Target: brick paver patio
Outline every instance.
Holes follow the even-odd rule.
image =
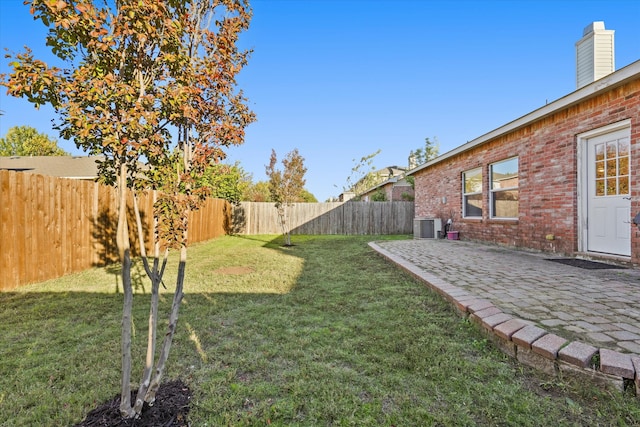
[[[452,285],[475,297],[488,301],[505,313],[541,328],[569,341],[577,341],[623,353],[632,353],[640,355],[640,269],[616,269],[590,270],[549,261],[548,258],[560,258],[553,254],[544,254],[470,242],[426,239],[422,240],[390,241],[378,242],[377,246],[422,270],[426,279]]]

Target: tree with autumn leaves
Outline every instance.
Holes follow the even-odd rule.
[[[268,184],[269,192],[277,210],[280,224],[283,233],[285,246],[291,246],[291,234],[288,211],[290,206],[295,202],[302,202],[305,182],[304,176],[307,170],[304,164],[304,159],[296,148],[285,156],[282,162],[283,170],[277,169],[277,156],[275,150],[272,149],[269,165],[266,166],[266,173],[269,178]]]
[[[46,43],[64,66],[50,66],[34,57],[31,50],[7,55],[13,71],[0,77],[0,82],[11,95],[25,98],[37,106],[50,103],[58,114],[57,128],[63,138],[74,140],[76,145],[89,154],[105,156],[100,168],[100,179],[118,190],[117,242],[122,268],[123,293],[121,414],[126,418],[138,417],[145,402],[152,404],[161,381],[176,327],[183,294],[189,228],[188,215],[208,195],[201,176],[205,170],[225,157],[224,147],[243,143],[245,126],[255,120],[241,91],[236,90],[236,76],[247,62],[248,52],[237,48],[238,37],[249,25],[251,10],[246,0],[127,0],[105,1],[99,4],[84,0],[35,0],[28,2],[32,15],[50,29]],[[136,400],[131,402],[130,378],[132,366],[131,346],[133,294],[131,276],[130,227],[136,227],[144,268],[151,282],[147,354]],[[157,343],[159,288],[171,248],[180,252],[177,280],[163,345]],[[149,190],[158,190],[154,207],[155,231],[152,244],[147,246],[143,235],[136,195]],[[133,201],[136,224],[129,224],[126,201],[131,197]],[[152,255],[147,255],[147,247],[152,247]]]

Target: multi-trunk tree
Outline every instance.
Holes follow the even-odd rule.
[[[304,164],[304,159],[299,153],[297,148],[290,152],[282,161],[283,169],[282,171],[276,168],[277,160],[276,152],[272,149],[269,165],[266,166],[266,173],[269,178],[269,191],[272,199],[275,203],[281,228],[283,232],[285,246],[291,246],[291,233],[288,212],[289,208],[293,203],[302,201],[302,196],[306,180],[303,178],[307,170]]]
[[[245,126],[255,120],[241,91],[236,91],[236,77],[247,61],[248,52],[240,50],[237,45],[239,34],[248,28],[251,12],[247,0],[105,0],[99,4],[83,0],[34,0],[29,3],[33,16],[49,28],[47,44],[61,61],[62,67],[52,67],[34,57],[31,50],[9,55],[12,72],[0,77],[0,82],[12,96],[24,97],[36,105],[51,104],[60,116],[56,126],[63,138],[74,140],[77,146],[90,154],[102,154],[105,160],[100,164],[100,180],[116,187],[118,192],[117,241],[122,268],[123,293],[121,414],[127,418],[136,417],[142,410],[144,402],[153,403],[163,374],[177,323],[180,304],[182,300],[187,255],[189,211],[197,208],[207,193],[201,176],[209,164],[225,158],[224,147],[243,143]],[[132,366],[131,346],[133,294],[131,279],[131,244],[128,229],[136,226],[143,265],[152,285],[146,360],[136,400],[131,402],[130,378]],[[159,291],[170,248],[180,251],[177,280],[166,333],[158,355],[156,337],[158,318]],[[136,201],[136,193],[157,189],[158,198],[154,206],[155,230],[152,244],[145,242]],[[128,223],[127,200],[133,198],[136,225]],[[147,256],[147,247],[152,249],[153,255]]]

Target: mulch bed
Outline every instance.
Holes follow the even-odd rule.
[[[154,405],[149,407],[145,402],[140,418],[136,419],[123,419],[119,412],[120,399],[119,395],[89,412],[85,420],[73,427],[127,427],[131,426],[140,427],[188,427],[189,423],[187,418],[191,396],[189,388],[180,380],[170,382],[160,385]],[[132,403],[137,395],[137,389],[132,394]]]

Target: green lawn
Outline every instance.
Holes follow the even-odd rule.
[[[293,236],[294,247],[281,248],[281,239],[273,236],[224,237],[191,247],[187,269],[186,294],[165,379],[182,378],[194,391],[190,419],[193,426],[413,426],[504,425],[523,426],[562,425],[640,425],[640,404],[638,398],[565,380],[549,378],[519,365],[492,347],[472,324],[456,315],[449,305],[418,282],[386,262],[367,246],[367,241],[391,237],[351,236]],[[81,421],[88,411],[119,393],[121,290],[116,268],[96,269],[0,294],[0,426],[65,426]],[[138,276],[134,324],[138,341],[145,336],[148,283]],[[163,295],[162,309],[169,309],[170,294]],[[134,353],[142,355],[143,342],[137,342]],[[141,368],[138,363],[132,379],[139,379]]]

